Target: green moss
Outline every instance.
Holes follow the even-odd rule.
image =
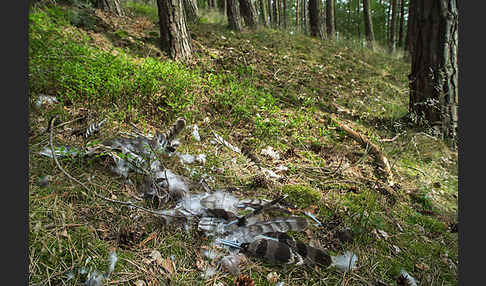
[[[321,193],[318,191],[308,186],[302,185],[284,185],[281,190],[283,193],[288,195],[287,200],[295,205],[296,207],[301,209],[309,207],[311,205],[316,205],[321,198]]]

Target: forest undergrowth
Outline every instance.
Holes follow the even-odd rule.
[[[170,163],[171,169],[194,180],[207,178],[212,189],[232,187],[240,197],[271,199],[286,193],[288,203],[314,214],[324,225],[300,236],[336,254],[349,250],[358,255],[358,269],[344,274],[332,268],[272,265],[252,258],[240,269],[258,285],[275,285],[277,281],[290,285],[400,285],[397,279],[401,270],[407,271],[423,285],[456,285],[458,259],[457,209],[458,188],[457,151],[452,150],[429,129],[412,124],[408,115],[408,76],[410,65],[399,51],[392,56],[378,46],[373,52],[356,39],[318,40],[302,34],[262,28],[235,33],[226,28],[222,17],[213,11],[203,11],[199,23],[189,25],[195,57],[184,64],[169,60],[158,47],[159,31],[155,7],[130,2],[124,7],[128,16],[117,17],[77,4],[38,4],[31,7],[29,18],[29,89],[30,93],[29,172],[29,285],[78,285],[80,277],[68,280],[66,274],[80,267],[105,270],[110,251],[116,249],[119,258],[114,271],[105,284],[118,285],[174,285],[234,285],[237,276],[221,271],[207,279],[201,277],[206,262],[200,251],[209,241],[194,228],[187,231],[176,225],[163,226],[153,215],[101,200],[67,178],[57,167],[52,159],[38,154],[49,142],[48,120],[56,114],[63,125],[55,129],[55,145],[84,146],[90,142],[75,134],[89,123],[107,118],[94,142],[133,130],[133,124],[144,132],[167,129],[177,117],[184,117],[189,125],[198,125],[201,141],[195,141],[189,129],[183,130],[179,152],[207,155],[205,164],[187,166],[175,161]],[[112,174],[103,159],[60,158],[61,165],[73,176],[86,183],[92,191],[112,199],[127,201],[138,197],[134,184]],[[391,193],[386,191],[387,179],[370,149],[356,141],[333,121],[331,117],[350,127],[379,147],[389,162],[395,184]],[[238,153],[210,142],[214,132],[246,152]],[[59,102],[38,108],[35,103],[41,94],[55,96]],[[267,169],[280,170],[278,179],[266,178],[250,157]],[[273,159],[260,153],[269,146],[280,154],[280,159]],[[161,254],[162,261],[151,259],[155,249]],[[344,229],[351,234],[351,240],[340,237]],[[277,279],[269,279],[271,272],[277,272]],[[48,185],[38,183],[47,177]]]

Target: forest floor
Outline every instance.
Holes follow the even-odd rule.
[[[261,28],[237,33],[227,30],[222,15],[205,10],[199,23],[189,25],[193,42],[194,58],[188,63],[177,63],[167,59],[158,47],[159,32],[156,8],[128,2],[125,17],[115,17],[86,7],[55,4],[32,6],[29,18],[29,86],[30,90],[29,179],[29,285],[76,285],[80,278],[67,279],[65,274],[79,267],[105,270],[110,250],[116,249],[119,260],[106,285],[234,285],[237,276],[221,271],[207,279],[201,277],[206,262],[199,251],[209,242],[194,228],[187,231],[176,225],[163,226],[153,215],[100,200],[67,178],[56,166],[53,160],[38,153],[48,145],[49,134],[46,130],[49,118],[58,114],[61,123],[81,119],[55,129],[55,145],[84,146],[87,142],[81,137],[70,134],[94,120],[108,119],[95,141],[133,130],[132,123],[145,132],[164,131],[178,117],[184,117],[189,125],[198,125],[201,141],[194,140],[189,129],[183,131],[179,151],[194,154],[206,153],[207,163],[187,168],[179,162],[170,162],[171,169],[196,181],[203,177],[209,178],[211,188],[235,187],[237,196],[270,199],[285,193],[290,204],[313,213],[324,225],[298,238],[316,243],[335,255],[350,250],[358,256],[358,268],[349,273],[342,273],[331,267],[311,269],[299,266],[273,265],[252,257],[242,268],[242,274],[248,274],[256,285],[274,285],[277,281],[290,285],[400,285],[397,279],[401,270],[405,270],[423,285],[456,285],[458,260],[457,208],[458,188],[458,154],[425,127],[416,127],[407,116],[409,63],[399,53],[391,55],[378,48],[372,52],[356,40],[322,41],[300,34]],[[128,201],[137,197],[135,187],[111,173],[102,161],[95,159],[63,158],[60,162],[70,174],[89,185],[91,190],[109,198]],[[331,116],[364,136],[380,148],[389,161],[395,186],[387,189],[387,180],[371,151],[357,142],[331,120]],[[287,167],[279,179],[266,178],[247,155],[260,161],[260,165],[276,171],[280,165]],[[240,154],[210,143],[214,131],[233,145],[249,151]],[[60,102],[36,109],[35,102],[40,94],[56,96]],[[260,153],[269,146],[280,153],[281,159],[272,159]],[[164,258],[159,265],[152,257],[155,249]],[[41,187],[40,178],[51,175],[50,184]],[[339,234],[347,228],[353,239],[343,239]],[[275,271],[278,277],[273,280],[268,275]]]

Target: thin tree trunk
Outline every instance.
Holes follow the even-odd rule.
[[[227,5],[226,3],[227,9],[228,26],[231,30],[240,31],[241,31],[242,27],[241,24],[241,20],[240,13],[238,8],[238,4],[237,0],[227,0]]]
[[[370,0],[363,0],[363,10],[365,29],[365,36],[367,40],[368,44],[368,45],[372,50],[374,47],[374,41],[375,41],[371,16],[370,11]]]
[[[124,13],[122,9],[120,4],[120,0],[97,0],[95,3],[95,7],[105,11],[113,13],[119,16],[124,16]]]
[[[274,28],[275,28],[279,27],[278,26],[279,21],[278,12],[278,0],[273,0],[273,10]]]
[[[324,39],[327,37],[326,20],[326,5],[325,0],[319,0],[320,2],[320,20],[322,36],[322,39]]]
[[[260,7],[260,12],[261,20],[262,24],[266,27],[268,27],[267,15],[265,5],[265,1],[263,0],[259,0]]]
[[[287,12],[287,0],[282,0],[283,4],[283,23],[284,29],[287,29],[288,27],[288,21],[287,17],[288,19]]]
[[[302,5],[303,16],[303,20],[302,25],[303,23],[303,28],[304,34],[307,34],[307,13],[306,4],[306,0],[303,0]]]
[[[334,14],[335,10],[334,6],[335,6],[334,0],[326,0],[326,27],[327,33],[330,38],[335,38],[335,16]]]
[[[186,25],[183,5],[182,0],[157,0],[158,12],[161,37],[161,47],[173,60],[186,59],[191,58],[192,50],[191,37]]]
[[[409,77],[410,83],[410,96],[409,109],[411,114],[415,114],[419,118],[424,119],[429,125],[439,127],[443,137],[452,139],[453,147],[457,143],[458,101],[458,81],[457,58],[458,36],[458,13],[456,0],[417,1],[416,17],[415,21],[420,23],[413,37],[413,47],[411,73]]]
[[[391,6],[392,4],[391,11],[390,33],[390,40],[389,45],[390,53],[394,53],[396,48],[396,29],[398,6],[398,0],[391,0]]]
[[[269,19],[269,23],[270,25],[268,26],[274,27],[274,20],[272,10],[272,0],[267,0],[267,8]]]
[[[296,23],[296,31],[298,31],[300,29],[299,24],[300,26],[299,17],[300,13],[299,8],[299,0],[296,0],[295,12],[296,18],[295,17]]]
[[[243,18],[246,25],[247,26],[253,29],[257,27],[257,15],[255,7],[252,4],[250,0],[239,0],[240,8],[240,12]]]
[[[188,22],[195,23],[199,22],[198,9],[197,5],[196,0],[182,0],[184,5],[184,8],[185,16]]]
[[[322,39],[322,35],[319,11],[320,11],[319,6],[320,0],[309,0],[308,9],[309,13],[309,17],[310,29],[311,36],[316,37]]]
[[[217,0],[217,6],[219,11],[224,14],[226,13],[226,0]]]
[[[360,13],[360,0],[357,0],[357,9],[356,11],[357,15],[356,20],[357,18],[357,29],[358,39],[361,39],[361,33],[360,28],[361,22],[360,18],[361,20]]]
[[[336,10],[336,0],[332,0],[333,4],[333,17],[334,27],[334,31],[337,32],[337,25]]]
[[[404,12],[405,0],[401,0],[400,3],[400,17],[399,28],[398,41],[397,43],[399,47],[403,47],[403,39],[404,21]]]

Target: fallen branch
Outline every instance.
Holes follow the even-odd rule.
[[[351,137],[362,145],[362,146],[369,147],[371,151],[385,172],[387,176],[387,182],[390,187],[394,185],[393,178],[393,174],[389,163],[387,158],[383,154],[377,145],[376,145],[371,142],[365,137],[360,134],[349,127],[345,125],[340,122],[335,118],[333,116],[329,116],[331,120],[343,130]]]

